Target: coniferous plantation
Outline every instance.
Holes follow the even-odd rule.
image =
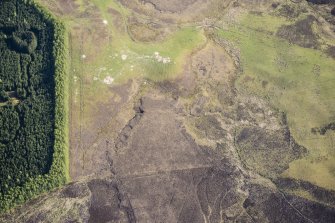
[[[0,0],[0,7],[0,168],[0,212],[12,207],[15,203],[21,203],[41,192],[48,190],[65,182],[66,175],[65,152],[66,145],[64,89],[64,75],[65,67],[63,58],[65,54],[64,35],[64,27],[31,1],[15,0]]]

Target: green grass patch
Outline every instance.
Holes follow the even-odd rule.
[[[107,49],[98,56],[95,61],[95,67],[106,68],[107,72],[103,72],[105,76],[112,76],[117,81],[122,82],[131,78],[142,77],[158,81],[175,77],[181,70],[184,63],[185,56],[202,43],[204,43],[204,37],[202,33],[194,28],[183,28],[172,35],[165,41],[154,43],[142,43],[134,42],[126,36],[121,35],[119,36],[116,35],[112,37],[114,41],[113,40]]]

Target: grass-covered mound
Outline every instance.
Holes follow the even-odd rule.
[[[0,4],[0,141],[0,213],[5,211],[41,193],[63,184],[68,180],[67,161],[68,139],[66,126],[67,122],[66,93],[66,39],[64,26],[32,1],[26,0],[2,0]]]

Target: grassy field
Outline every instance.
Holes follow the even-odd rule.
[[[92,1],[99,10],[99,13],[102,17],[101,23],[105,22],[106,29],[110,36],[110,40],[94,59],[90,65],[92,74],[94,73],[98,76],[91,76],[97,80],[102,80],[108,76],[112,77],[116,83],[123,83],[131,78],[142,77],[157,81],[175,77],[180,72],[183,65],[185,57],[196,48],[205,43],[205,37],[201,31],[193,27],[189,27],[181,28],[176,32],[172,34],[162,41],[147,43],[136,42],[130,38],[127,32],[120,32],[127,29],[126,17],[131,13],[117,2],[112,0],[105,0],[103,1]],[[123,18],[123,27],[115,27],[113,20],[117,19],[107,11],[111,8],[121,14]]]
[[[112,36],[115,40],[101,56],[107,59],[97,61],[99,67],[104,67],[111,72],[103,74],[101,75],[110,75],[117,81],[123,81],[136,76],[144,77],[153,80],[162,80],[175,77],[175,75],[179,73],[183,64],[184,57],[205,40],[201,33],[194,28],[184,28],[171,36],[164,42],[146,44],[133,42],[125,36]]]
[[[244,72],[238,80],[237,86],[240,91],[257,95],[269,100],[273,106],[287,114],[289,127],[296,141],[308,149],[308,155],[302,159],[292,162],[289,169],[282,176],[305,180],[332,190],[335,186],[335,152],[334,147],[335,135],[332,131],[323,136],[311,134],[311,128],[327,124],[335,119],[335,90],[334,86],[335,82],[335,61],[319,50],[303,48],[276,37],[275,33],[281,25],[286,25],[292,23],[282,18],[268,15],[258,15],[248,14],[243,17],[240,24],[218,31],[219,36],[232,42],[241,50],[241,58]]]

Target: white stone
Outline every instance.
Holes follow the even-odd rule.
[[[171,62],[171,60],[168,56],[168,58],[163,58],[163,63],[166,64]]]
[[[107,76],[103,81],[105,84],[110,85],[114,82],[114,80],[111,76]]]
[[[159,62],[163,61],[163,57],[159,56],[157,58],[158,63]]]
[[[129,57],[127,55],[123,54],[121,57],[122,60],[125,60]]]

